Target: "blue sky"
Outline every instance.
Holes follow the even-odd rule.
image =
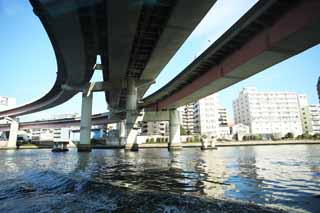
[[[38,18],[33,13],[32,9],[27,0],[0,0],[0,24],[1,28],[0,37],[0,63],[1,73],[0,96],[8,96],[17,98],[17,104],[21,105],[36,99],[48,92],[54,83],[56,75],[56,62],[53,50],[49,40]],[[319,45],[289,59],[239,83],[225,89],[218,93],[218,95],[221,105],[225,106],[232,118],[232,100],[235,99],[242,88],[248,86],[255,86],[262,91],[291,91],[308,95],[309,103],[318,103],[316,88],[317,79],[320,74],[319,68],[320,63],[319,61],[320,49]],[[218,0],[218,1],[191,35],[158,77],[155,83],[146,94],[150,94],[164,85],[173,78],[196,57],[212,43],[252,6],[256,3],[256,0]],[[31,120],[58,114],[80,112],[81,102],[81,98],[79,94],[66,103],[55,108],[23,117],[23,120]],[[103,93],[95,93],[94,99],[93,113],[105,112],[107,109]],[[95,81],[102,79],[100,71],[97,71],[92,79]]]

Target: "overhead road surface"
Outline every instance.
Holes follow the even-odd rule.
[[[106,1],[102,0],[93,0],[89,1],[75,0],[62,1],[58,0],[47,1],[37,0],[30,0],[36,14],[40,19],[50,39],[55,53],[57,64],[57,76],[54,86],[45,96],[36,101],[14,109],[0,112],[0,118],[8,116],[15,117],[51,108],[67,101],[89,84],[94,71],[97,55],[101,56],[102,66],[99,66],[103,73],[104,82],[108,87],[105,92],[107,102],[112,112],[123,112],[126,108],[126,103],[128,92],[127,85],[133,80],[138,92],[138,100],[142,98],[144,94],[156,77],[187,38],[217,0],[159,0],[155,1],[143,0]]]
[[[217,0],[159,0],[155,1],[143,0],[134,1],[129,0],[125,1],[106,1],[106,14],[108,14],[108,37],[104,45],[108,47],[101,52],[104,81],[109,82],[112,88],[106,92],[106,98],[110,111],[125,110],[126,106],[128,91],[128,79],[133,79],[137,88],[138,100],[142,98],[149,87],[161,71],[167,64],[187,38],[214,4]]]
[[[177,76],[162,88],[151,95],[143,99],[143,103],[138,106],[141,108],[145,108],[149,110],[159,110],[176,108],[194,101],[216,92],[247,78],[267,68],[302,52],[320,43],[320,1],[316,0],[301,1],[281,0],[270,0],[268,1],[260,1],[242,17],[226,32]]]

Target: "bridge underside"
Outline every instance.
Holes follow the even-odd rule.
[[[150,96],[145,98],[140,106],[149,110],[162,110],[176,108],[212,94],[264,70],[269,67],[300,53],[305,50],[320,43],[320,12],[320,2],[315,0],[309,1],[260,1],[246,14],[215,42],[202,54],[174,79],[162,88]]]

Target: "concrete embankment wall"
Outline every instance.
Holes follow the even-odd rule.
[[[320,141],[314,140],[282,140],[280,141],[255,141],[229,142],[216,142],[216,146],[222,146],[220,147],[227,146],[248,146],[267,145],[289,145],[308,144],[320,144]]]
[[[289,145],[310,144],[316,144],[320,145],[320,141],[312,140],[283,140],[281,141],[243,141],[239,142],[235,141],[230,142],[216,142],[216,147],[223,147],[244,146],[254,146],[275,145]],[[139,148],[166,148],[168,147],[168,143],[141,143],[143,144],[139,144]],[[106,145],[94,145],[93,148],[96,149],[120,149],[125,147],[122,145],[112,144],[108,144]],[[29,145],[23,146],[23,145],[19,147],[21,148],[19,149],[29,149],[48,148],[52,148],[52,146],[43,146],[45,145],[40,146],[32,145],[34,146]],[[201,143],[181,143],[182,147],[186,148],[191,147],[189,148],[196,147],[201,147]],[[0,141],[0,149],[6,149],[7,147],[7,141]],[[72,148],[76,146],[72,146],[68,148]]]
[[[299,141],[295,140],[285,140],[281,141],[257,141],[235,142],[237,141],[229,142],[216,142],[216,147],[222,147],[241,146],[248,146],[277,145],[290,145],[309,144],[319,144],[320,146],[320,141],[310,140],[303,140]],[[165,143],[146,143],[142,144],[139,144],[139,148],[167,148],[169,144]],[[189,147],[201,147],[201,143],[182,143],[181,145],[186,148]]]
[[[8,141],[0,141],[0,148],[6,148],[7,146]]]

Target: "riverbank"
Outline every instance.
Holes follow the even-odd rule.
[[[320,141],[316,140],[281,140],[277,141],[232,141],[216,142],[216,147],[223,147],[244,146],[255,146],[274,145],[290,145],[311,144],[319,144],[320,146]],[[169,147],[167,143],[147,143],[143,144],[139,144],[139,148],[165,148]],[[183,143],[181,144],[183,148],[201,147],[201,143]]]
[[[277,145],[292,145],[311,144],[320,144],[320,141],[318,140],[281,140],[277,141],[241,141],[223,142],[216,142],[216,146],[218,147],[233,146],[252,146]]]

